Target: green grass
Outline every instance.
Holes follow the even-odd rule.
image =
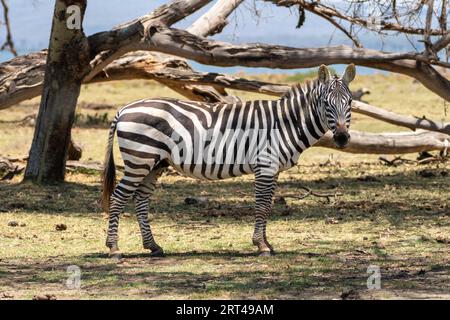
[[[209,298],[216,299],[261,298],[293,299],[298,298],[339,298],[342,291],[356,289],[362,298],[450,298],[450,214],[448,164],[384,166],[377,161],[378,156],[355,155],[319,148],[312,148],[303,154],[299,166],[281,174],[277,195],[300,194],[299,186],[306,186],[321,192],[338,191],[343,194],[330,204],[325,199],[311,197],[301,200],[287,198],[287,207],[276,203],[268,225],[268,236],[278,254],[270,258],[257,257],[251,239],[253,228],[253,178],[249,176],[217,182],[201,182],[171,174],[164,175],[159,183],[151,205],[150,218],[155,237],[168,255],[164,258],[152,258],[142,249],[140,233],[131,204],[127,207],[120,224],[120,246],[126,258],[118,263],[108,259],[105,241],[107,221],[99,205],[100,179],[99,173],[82,171],[68,172],[66,184],[44,187],[20,182],[20,176],[8,182],[0,182],[0,298],[29,299],[36,295],[53,294],[59,299],[156,299]],[[375,105],[404,114],[425,115],[433,119],[450,121],[443,102],[407,77],[377,75],[358,77],[352,88],[367,87],[373,92],[365,99]],[[138,98],[177,95],[161,86],[149,81],[131,81],[83,86],[79,102],[111,104],[118,107]],[[0,123],[0,155],[26,156],[33,136],[33,126]],[[73,129],[73,137],[83,148],[83,160],[102,161],[107,138],[107,126],[99,124],[92,128],[81,124]],[[377,132],[405,130],[355,114],[352,125],[354,129]],[[38,98],[0,112],[1,120],[15,120],[37,111]],[[66,287],[67,267],[75,264],[81,268],[81,290],[71,290]],[[381,269],[381,290],[366,290],[368,265],[378,265]],[[183,204],[187,196],[205,196],[209,204],[200,207]],[[86,116],[106,112],[111,119],[116,110],[94,111],[80,108],[77,112]],[[258,76],[264,81],[289,82],[285,75]],[[245,99],[253,99],[261,95],[233,91]],[[425,169],[431,170],[435,176],[425,179],[418,172]],[[57,231],[54,226],[61,223],[67,226],[66,231]],[[7,226],[12,220],[25,225],[15,227]],[[332,157],[331,165],[317,166]],[[366,176],[374,177],[373,181],[363,181]],[[116,149],[117,161],[122,163]]]

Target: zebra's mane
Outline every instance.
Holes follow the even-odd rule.
[[[288,99],[293,97],[291,96],[295,96],[297,90],[301,93],[304,92],[304,93],[309,92],[318,86],[319,82],[318,79],[312,80],[314,81],[308,80],[303,83],[297,83],[291,86],[291,88],[284,93],[281,97],[280,99]]]

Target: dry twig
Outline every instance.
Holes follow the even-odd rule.
[[[4,20],[3,24],[5,25],[6,31],[6,37],[5,41],[0,48],[0,51],[5,50],[5,49],[11,52],[14,56],[18,55],[13,42],[9,18],[9,9],[6,0],[0,0],[0,2],[3,8],[3,18]]]
[[[295,199],[300,200],[304,199],[310,196],[314,196],[320,198],[326,198],[328,202],[328,203],[332,203],[331,198],[333,198],[335,202],[337,198],[337,197],[343,195],[342,193],[337,191],[324,193],[325,192],[318,192],[314,191],[307,187],[303,186],[299,186],[298,188],[304,190],[306,193],[302,195],[289,195],[291,194],[284,195],[280,195],[280,197],[287,198],[291,198]]]

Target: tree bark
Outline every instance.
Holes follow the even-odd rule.
[[[82,81],[89,70],[89,49],[87,40],[81,27],[68,28],[68,18],[72,15],[68,12],[67,7],[74,5],[80,8],[80,21],[82,22],[86,6],[86,0],[56,0],[45,73],[44,86],[42,93],[40,107],[37,119],[34,136],[26,169],[24,179],[40,183],[60,182],[64,180],[65,164],[70,138],[71,127],[73,123],[76,105]]]
[[[228,23],[227,18],[244,0],[218,0],[215,5],[194,22],[187,30],[194,35],[206,37],[220,32]],[[219,86],[213,86],[198,84],[183,83],[177,82],[167,78],[161,77],[156,80],[167,87],[191,100],[198,101],[214,102],[235,103],[241,101],[238,97],[228,94],[224,88]],[[177,72],[181,70],[194,72],[186,61],[178,58],[178,65],[176,66],[171,66],[169,71]],[[159,53],[150,53],[151,59],[157,55],[157,61],[164,61],[168,59],[177,62],[177,58],[169,55]],[[141,56],[138,60],[145,63],[147,59],[144,57],[149,54],[142,52]],[[131,54],[126,58],[134,59],[139,53]],[[143,65],[144,73],[149,70]],[[105,69],[109,72],[109,64]],[[118,61],[119,66],[122,61]],[[158,69],[162,71],[163,69]]]
[[[400,115],[393,112],[387,111],[360,101],[354,101],[352,104],[352,111],[358,113],[363,114],[376,119],[396,125],[408,128],[412,130],[419,129],[423,129],[431,131],[438,132],[450,135],[450,123],[446,123],[417,117]]]
[[[218,0],[216,4],[207,12],[203,15],[188,28],[186,30],[192,34],[204,37],[211,36],[215,34],[220,33],[223,29],[228,23],[227,18],[244,0]]]
[[[80,146],[71,139],[69,143],[67,155],[67,160],[72,160],[79,161],[82,156],[82,150],[81,146]]]
[[[43,85],[46,66],[47,50],[40,51],[14,58],[9,61],[0,64],[0,110],[8,108],[25,100],[33,98],[40,95],[42,92]]]

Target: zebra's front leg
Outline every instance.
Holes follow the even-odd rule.
[[[256,213],[256,219],[254,232],[252,240],[254,245],[258,247],[259,256],[269,256],[274,254],[273,248],[268,241],[266,235],[266,230],[267,220],[272,208],[272,201],[278,176],[269,174],[257,173],[255,176],[255,187],[256,207],[255,205]]]

